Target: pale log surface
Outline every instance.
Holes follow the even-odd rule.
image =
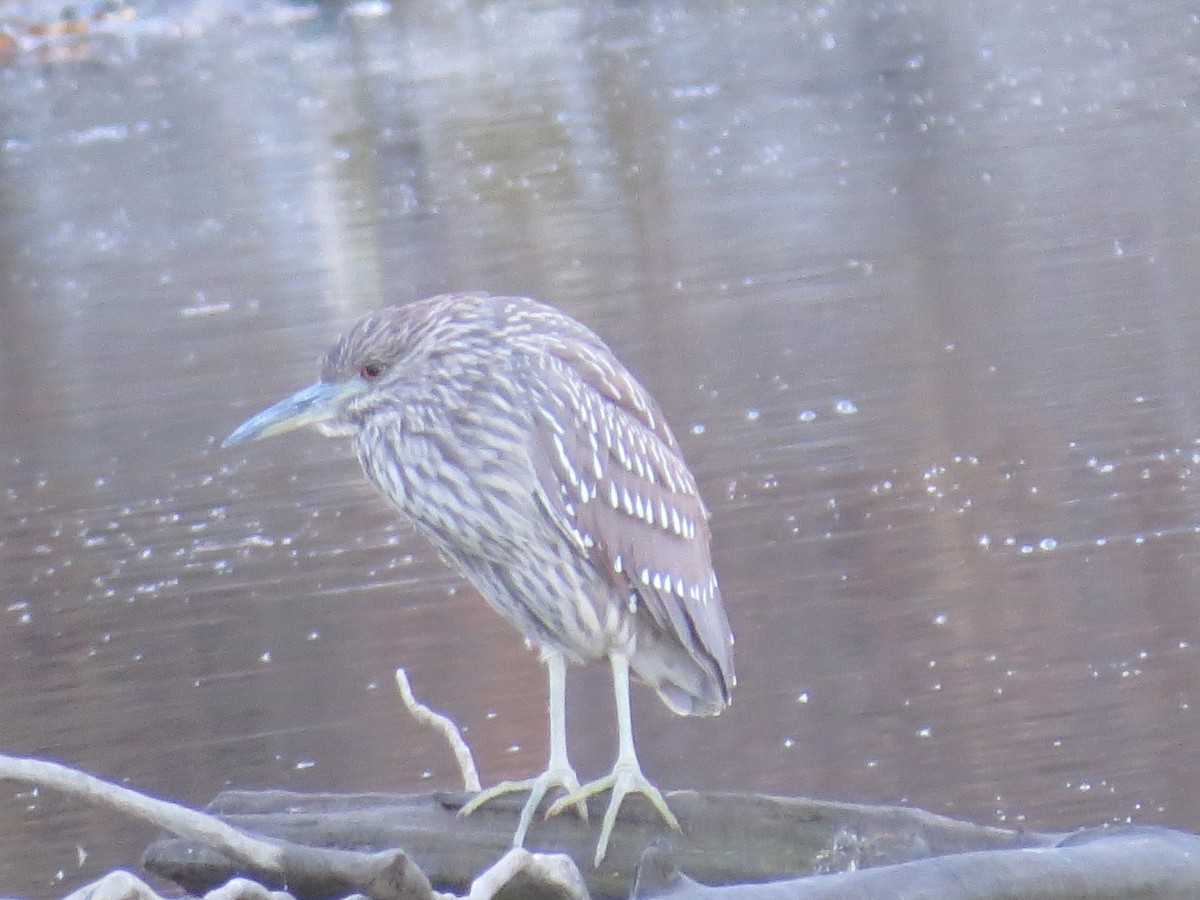
[[[623,807],[606,861],[600,870],[589,865],[603,802],[591,805],[591,825],[567,814],[533,826],[527,842],[529,849],[566,853],[578,861],[592,897],[629,897],[639,859],[646,847],[662,837],[671,841],[675,863],[696,880],[708,884],[734,884],[885,865],[953,853],[1052,845],[1057,837],[968,824],[913,809],[858,805],[756,795],[679,791],[667,796],[683,827],[683,835],[668,835],[656,813],[635,798]],[[372,852],[400,846],[438,889],[463,893],[473,878],[506,852],[523,797],[499,798],[465,819],[455,814],[469,794],[397,795],[309,795],[274,791],[221,793],[208,810],[244,831],[307,845]],[[148,869],[199,892],[237,873],[257,876],[190,842],[170,839],[152,845],[143,861]],[[289,889],[303,895],[301,887],[293,882]]]
[[[1167,900],[1193,900],[1200,895],[1200,836],[1163,828],[1135,827],[1111,829],[1093,829],[1067,837],[1054,847],[969,852],[858,871],[754,885],[707,887],[678,873],[668,853],[655,848],[646,854],[633,897],[637,900],[668,897],[672,900]]]

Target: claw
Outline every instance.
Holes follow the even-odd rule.
[[[580,787],[555,801],[547,810],[546,817],[558,815],[570,806],[581,804],[587,798],[611,789],[612,794],[603,819],[594,859],[594,866],[598,867],[605,857],[620,806],[627,795],[636,793],[645,796],[659,813],[671,829],[680,832],[681,826],[667,804],[661,792],[642,773],[639,766],[635,763],[618,763],[610,774]]]
[[[479,792],[458,811],[459,817],[470,815],[485,803],[502,795],[526,791],[531,792],[522,809],[512,844],[513,847],[522,847],[534,814],[546,794],[555,787],[562,787],[571,795],[580,791],[580,784],[574,770],[569,767],[550,769],[533,778],[516,781],[505,781]],[[565,804],[562,809],[574,804],[582,820],[586,821],[588,816],[585,802],[581,799],[576,802]]]

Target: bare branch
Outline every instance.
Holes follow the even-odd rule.
[[[415,719],[434,728],[440,732],[450,745],[460,769],[466,791],[475,793],[481,791],[481,784],[471,750],[462,737],[457,725],[449,718],[432,710],[415,698],[405,668],[396,669],[395,676],[399,691],[406,708]]]
[[[231,857],[259,868],[277,869],[282,861],[282,848],[278,843],[254,839],[213,817],[169,802],[156,799],[56,763],[34,759],[13,757],[0,754],[0,779],[41,784],[90,802],[117,809],[180,837],[201,842],[217,848]]]
[[[435,896],[425,875],[401,850],[390,849],[370,854],[333,848],[312,847],[275,840],[257,840],[214,817],[141,794],[55,763],[0,754],[0,779],[37,783],[92,803],[116,809],[182,838],[216,850],[230,861],[235,871],[246,870],[267,883],[315,883],[331,896],[354,889],[379,900],[429,900]],[[134,898],[146,895],[130,881],[105,883],[102,879],[85,898]]]

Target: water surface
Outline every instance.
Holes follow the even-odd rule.
[[[468,287],[553,300],[600,332],[662,402],[713,510],[714,551],[737,641],[739,685],[732,710],[717,720],[677,720],[644,689],[633,698],[644,768],[662,786],[772,791],[843,800],[910,804],[979,821],[1052,830],[1125,820],[1199,829],[1200,686],[1200,365],[1195,16],[1189,5],[936,3],[560,4],[519,1],[350,7],[152,8],[68,46],[28,47],[2,70],[0,182],[0,749],[61,760],[160,796],[199,805],[223,787],[408,791],[456,784],[455,764],[438,739],[406,716],[390,687],[393,668],[407,666],[418,694],[465,726],[487,781],[530,774],[545,762],[544,676],[521,640],[369,490],[346,443],[303,434],[224,451],[217,444],[245,416],[316,376],[316,360],[341,327],[382,304]],[[0,883],[6,893],[50,897],[137,856],[150,833],[48,794],[11,786],[0,798]],[[569,675],[572,758],[583,775],[604,772],[616,748],[607,675],[602,666]]]

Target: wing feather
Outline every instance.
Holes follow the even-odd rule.
[[[543,494],[542,501],[560,529],[627,600],[632,611],[643,608],[660,632],[672,637],[720,681],[720,690],[727,699],[733,678],[729,629],[711,562],[707,514],[694,480],[656,403],[596,338],[590,343],[551,344],[544,352],[521,353],[513,362],[530,401],[535,438],[532,460]]]

